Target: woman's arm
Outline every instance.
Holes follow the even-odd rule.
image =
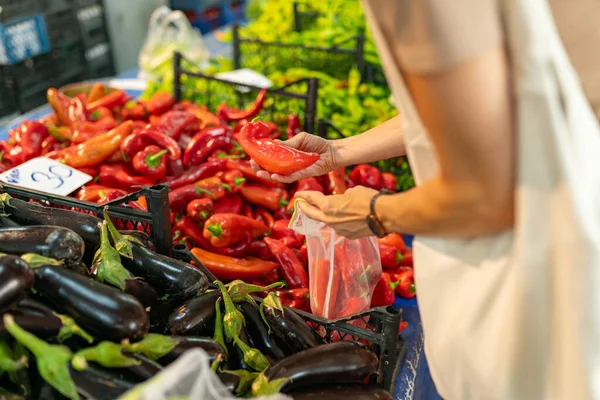
[[[424,75],[406,74],[406,79],[423,122],[428,130],[437,153],[441,170],[438,176],[407,192],[381,197],[376,201],[376,212],[388,231],[425,235],[465,237],[497,233],[513,226],[513,209],[515,161],[513,114],[507,59],[503,48],[499,47],[472,60],[440,73]],[[339,232],[345,232],[347,236],[356,237],[367,234],[365,218],[369,211],[369,201],[375,191],[360,188],[339,196],[324,196],[308,192],[298,193],[308,201],[300,206],[311,217],[326,222]]]

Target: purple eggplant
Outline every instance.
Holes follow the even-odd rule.
[[[276,335],[270,335],[267,327],[260,314],[258,307],[254,304],[246,302],[241,302],[238,306],[240,307],[244,315],[248,332],[248,334],[256,348],[268,357],[276,361],[282,360],[286,355],[291,353],[288,347],[283,345]]]
[[[209,355],[209,362],[212,363],[216,358],[220,356],[223,362],[227,362],[227,356],[222,346],[210,338],[204,337],[190,336],[186,337],[182,336],[178,337],[176,336],[172,338],[179,343],[167,354],[156,361],[162,365],[167,365],[179,358],[185,351],[194,348],[201,348]]]
[[[342,385],[314,387],[298,391],[294,391],[287,393],[295,400],[315,400],[319,399],[336,400],[392,400],[392,396],[386,391],[380,388],[368,385],[356,384],[345,384]]]
[[[315,385],[351,382],[360,382],[378,370],[378,358],[373,352],[358,343],[350,342],[338,342],[318,346],[292,355],[272,366],[265,373],[266,378],[271,381],[282,378],[287,379],[282,387],[282,391],[286,392]]]
[[[141,242],[143,246],[152,251],[156,251],[156,249],[155,245],[148,234],[146,232],[135,230],[120,230],[119,232],[123,235],[129,236],[134,238]]]
[[[47,299],[59,311],[72,317],[78,325],[95,337],[118,342],[124,339],[139,340],[148,332],[149,326],[148,315],[140,302],[132,296],[112,287],[97,282],[60,267],[44,266],[35,269],[36,281],[34,287],[37,293]]]
[[[57,226],[25,226],[14,228],[0,228],[0,252],[7,253],[18,254],[33,253],[59,260],[63,260],[73,262],[77,262],[83,257],[85,245],[82,238],[72,230]]]
[[[0,256],[0,310],[7,308],[21,297],[33,286],[34,280],[34,274],[25,261],[17,256]]]
[[[25,313],[19,313],[18,308],[13,316],[15,321],[21,328],[45,340],[57,337],[63,326],[63,324],[59,318],[53,315],[44,316],[34,315],[29,315]],[[0,319],[0,338],[12,337],[6,329],[3,322]]]
[[[7,216],[0,215],[0,227],[3,228],[9,228],[20,227],[21,225],[11,219]]]
[[[168,318],[166,329],[171,335],[212,335],[214,327],[215,303],[221,294],[219,290],[215,290],[189,300],[170,314]]]

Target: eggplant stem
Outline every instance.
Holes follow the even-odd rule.
[[[168,336],[158,334],[150,333],[139,342],[133,343],[123,341],[121,345],[125,350],[131,353],[140,353],[153,360],[158,360],[172,351],[181,341]]]

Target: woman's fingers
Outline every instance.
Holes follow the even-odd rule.
[[[295,193],[295,197],[302,199],[321,210],[325,208],[324,206],[326,201],[326,197],[323,193],[316,191],[300,191]]]
[[[324,222],[326,217],[324,213],[319,209],[313,205],[310,204],[306,202],[298,202],[297,206],[298,206],[305,215],[309,218],[317,221]]]

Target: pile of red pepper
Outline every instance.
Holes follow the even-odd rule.
[[[317,177],[306,178],[290,186],[259,178],[251,167],[245,149],[259,155],[269,154],[275,149],[273,139],[282,137],[278,126],[270,122],[248,122],[261,112],[267,91],[261,91],[252,106],[245,110],[232,109],[223,103],[214,115],[205,107],[185,101],[177,102],[171,94],[159,92],[147,100],[133,100],[120,90],[109,92],[97,83],[88,94],[69,98],[55,89],[48,89],[48,101],[55,112],[39,121],[26,121],[10,132],[10,142],[0,142],[0,172],[40,155],[57,159],[94,177],[94,181],[80,189],[75,195],[82,200],[101,203],[115,200],[143,186],[166,182],[170,188],[169,199],[175,241],[188,245],[197,258],[218,278],[224,280],[240,279],[265,285],[284,279],[287,287],[276,291],[286,305],[308,311],[308,256],[304,238],[288,228],[295,191],[313,190],[328,194],[340,194],[350,187],[361,185],[377,189],[396,190],[396,177],[369,165],[358,165],[346,176],[345,168]],[[395,292],[407,298],[414,297],[412,274],[412,256],[399,235],[394,234],[380,240],[382,263],[386,270],[373,295],[373,306],[392,304]],[[298,161],[315,162],[315,156],[291,152],[285,147],[276,157],[281,165],[297,169]],[[300,118],[290,114],[284,137],[289,138],[301,131]],[[128,205],[145,210],[144,198]],[[277,172],[286,173],[275,166]]]

